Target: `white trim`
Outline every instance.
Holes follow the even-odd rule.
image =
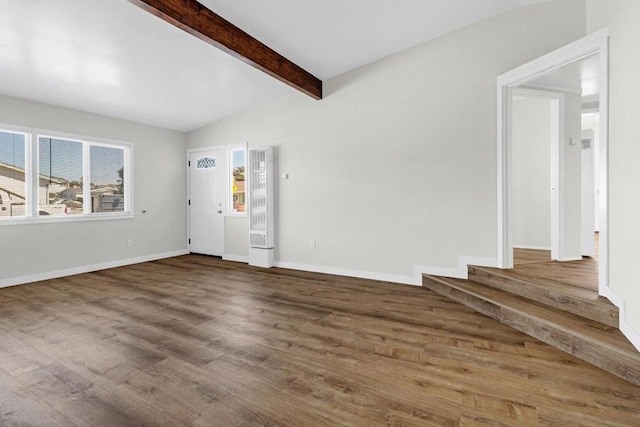
[[[415,272],[415,276],[421,278],[422,274],[425,274],[435,276],[454,278],[461,279],[468,279],[468,272],[466,269],[454,268],[448,268],[428,266],[421,265],[417,265],[414,270]]]
[[[468,279],[468,266],[473,265],[497,268],[497,260],[494,258],[470,257],[459,257],[459,267],[455,268],[438,267],[418,265],[414,267],[414,277],[406,276],[334,267],[303,264],[293,262],[281,261],[276,261],[273,266],[280,268],[334,275],[367,279],[402,284],[417,286],[422,286],[422,274],[464,279]],[[226,254],[221,258],[225,261],[247,263],[249,262],[249,258],[245,256]]]
[[[416,278],[421,282],[422,278],[422,274],[455,278],[468,280],[468,269],[470,265],[494,268],[498,268],[498,260],[494,258],[476,257],[463,256],[459,258],[459,263],[457,268],[447,268],[427,266],[415,266],[414,270]]]
[[[153,261],[168,258],[180,256],[188,254],[188,250],[180,250],[170,252],[148,255],[139,257],[107,262],[96,264],[36,274],[4,279],[0,279],[0,288],[2,288],[30,283],[70,276],[119,267]]]
[[[248,264],[249,262],[249,257],[247,256],[236,255],[230,254],[226,254],[222,256],[222,260],[226,261],[244,263]]]
[[[501,75],[497,79],[497,141],[498,239],[498,262],[500,268],[513,268],[513,255],[510,243],[510,210],[509,179],[511,175],[509,153],[510,130],[508,124],[510,120],[510,91],[513,87],[524,84],[548,72],[596,53],[600,55],[600,73],[601,83],[600,104],[601,120],[600,131],[601,169],[600,190],[602,207],[601,212],[599,271],[599,294],[606,295],[609,284],[608,213],[609,202],[608,197],[608,97],[609,81],[608,77],[609,57],[609,30],[606,28]]]
[[[527,89],[558,92],[582,95],[582,90],[578,89],[560,86],[549,85],[539,84],[527,84],[519,87]]]
[[[557,261],[564,262],[579,261],[583,260],[583,257],[581,256],[577,256],[575,257],[568,257],[560,259]]]
[[[599,51],[602,47],[603,41],[608,40],[609,34],[608,28],[601,30],[549,53],[503,74],[498,77],[498,82],[505,86],[517,86],[522,85],[537,78],[541,75],[568,64],[591,55]]]
[[[41,216],[36,218],[28,217],[0,218],[0,226],[7,226],[31,224],[31,225],[40,224],[45,224],[67,222],[85,222],[96,221],[113,220],[134,219],[135,215],[132,213],[114,213],[107,212],[103,213],[84,214],[70,215],[63,215]]]
[[[600,133],[599,138],[600,151],[599,156],[599,167],[600,175],[599,179],[600,189],[600,196],[599,217],[600,221],[599,230],[599,292],[601,295],[609,289],[609,269],[610,265],[609,254],[609,150],[609,63],[609,34],[607,28],[605,34],[604,32],[599,46],[600,58],[600,73],[599,128]]]
[[[563,94],[558,98],[553,100],[551,104],[551,120],[550,175],[551,190],[550,214],[551,230],[551,259],[558,260],[565,258],[565,212],[564,197],[565,191],[564,180],[565,176],[564,147],[564,142],[566,135],[565,125],[566,121],[565,112],[565,99]]]
[[[418,282],[415,277],[396,275],[389,274],[332,267],[293,263],[289,262],[278,261],[274,263],[274,267],[311,272],[350,277],[360,278],[401,284],[417,286],[421,286],[421,280]]]
[[[600,112],[600,108],[598,107],[594,107],[592,108],[582,108],[582,114],[598,113]]]
[[[228,145],[217,145],[205,147],[189,148],[185,150],[189,154],[199,152],[213,151],[220,150],[228,150],[233,148],[237,148],[242,144],[235,144],[231,145],[227,144]]]
[[[514,245],[513,248],[516,249],[537,250],[551,251],[551,248],[549,247],[528,246],[526,246],[528,245]]]
[[[228,206],[226,216],[231,217],[241,217],[248,218],[248,200],[249,202],[248,193],[248,180],[249,174],[247,173],[248,157],[248,143],[244,143],[227,149],[229,184],[227,187],[228,195]],[[245,212],[233,212],[233,193],[232,189],[233,175],[233,151],[244,151],[245,156],[244,160],[245,172]]]
[[[619,295],[616,291],[608,287],[604,291],[601,295],[607,298],[615,305],[619,308],[619,329],[640,352],[640,332],[633,327],[632,324],[627,321],[626,311],[626,303],[623,297]]]

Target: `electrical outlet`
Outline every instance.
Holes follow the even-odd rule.
[[[310,248],[314,250],[316,249],[316,240],[311,240],[310,243]]]
[[[129,248],[133,248],[133,241],[134,240],[130,239],[127,242],[127,247]]]

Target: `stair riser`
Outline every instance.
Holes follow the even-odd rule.
[[[579,336],[575,336],[560,328],[536,318],[525,315],[515,310],[510,310],[441,282],[427,277],[423,277],[423,286],[435,292],[465,305],[500,322],[529,335],[626,380],[640,386],[640,363],[636,360],[618,352],[613,351],[606,346],[583,339]]]
[[[469,279],[476,282],[539,302],[613,327],[619,328],[618,311],[614,309],[610,309],[584,301],[573,298],[558,292],[550,291],[530,283],[514,279],[494,275],[489,272],[469,267]]]

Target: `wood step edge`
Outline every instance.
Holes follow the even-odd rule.
[[[605,307],[610,307],[612,310],[619,311],[618,307],[613,304],[605,297],[600,296],[596,291],[591,291],[577,287],[554,279],[546,278],[541,278],[531,277],[516,271],[508,270],[502,270],[493,268],[478,266],[469,266],[469,274],[473,275],[472,270],[477,270],[501,278],[525,284],[538,289],[549,290],[566,295],[571,298],[578,299],[587,303],[596,304]],[[587,297],[571,292],[575,287],[581,293],[593,293],[594,297]],[[536,280],[553,284],[555,287],[551,289],[537,283]]]
[[[636,351],[632,353],[616,346],[608,345],[600,340],[594,340],[587,336],[551,322],[547,322],[536,316],[531,316],[519,310],[497,304],[481,296],[477,296],[457,284],[454,279],[446,279],[427,275],[423,275],[423,286],[435,292],[469,307],[483,314],[552,346],[558,349],[630,382],[640,387],[640,357]],[[466,297],[456,295],[461,294]]]
[[[589,330],[593,335],[580,331],[583,327],[587,327],[589,322],[594,322],[597,324],[604,325],[600,322],[593,320],[549,306],[543,303],[539,303],[503,290],[492,288],[487,292],[498,293],[504,301],[497,300],[494,296],[483,293],[483,289],[477,290],[472,288],[477,287],[484,288],[486,285],[468,280],[453,279],[441,277],[427,276],[431,279],[455,288],[472,296],[481,299],[499,307],[503,307],[508,310],[515,311],[527,317],[538,318],[548,325],[555,325],[567,332],[575,331],[575,333],[592,341],[602,342],[614,346],[621,351],[626,352],[636,358],[640,361],[640,353],[624,338],[625,342],[617,342],[619,339],[609,339],[606,331],[598,331],[598,329]],[[565,322],[571,325],[561,324],[549,319],[548,321],[547,317],[560,317]],[[516,306],[524,304],[532,308],[530,312]],[[623,345],[628,346],[628,350],[618,346]],[[604,335],[607,339],[600,338],[596,335]],[[624,336],[616,329],[622,338]]]
[[[597,298],[584,298],[570,292],[566,292],[553,285],[552,279],[539,279],[521,278],[512,272],[500,274],[494,270],[474,267],[469,267],[469,280],[481,283],[491,288],[500,290],[561,310],[619,329],[619,309],[606,299],[598,297],[596,293],[592,292]]]

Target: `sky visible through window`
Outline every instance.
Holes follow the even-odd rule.
[[[119,179],[118,170],[124,167],[124,150],[119,148],[96,146],[91,146],[90,153],[90,161],[91,183],[97,185],[117,183]]]
[[[241,167],[244,166],[244,160],[245,154],[244,150],[237,150],[232,152],[233,154],[233,160],[232,158],[233,164],[233,168]]]
[[[83,144],[78,142],[51,138],[39,137],[39,149],[40,175],[48,177],[63,178],[69,181],[81,181],[83,174]],[[124,164],[124,149],[96,146],[90,146],[91,168],[91,183],[98,185],[115,183],[119,180],[118,171]]]
[[[0,162],[24,169],[25,155],[25,136],[21,134],[12,133],[0,131]]]
[[[38,146],[39,152],[39,175],[54,178],[63,178],[69,181],[81,181],[83,176],[83,147],[82,143],[71,141],[49,138],[40,137]]]
[[[83,175],[83,164],[82,143],[52,138],[39,137],[39,158],[40,168],[39,172],[41,176],[63,178],[69,181],[79,181]],[[115,183],[119,180],[118,171],[124,164],[124,149],[98,146],[91,146],[90,150],[91,160],[91,173],[92,183],[98,185]],[[0,162],[24,169],[25,165],[25,135],[0,130]],[[235,160],[237,156],[234,152],[234,166],[243,164],[242,158]]]

